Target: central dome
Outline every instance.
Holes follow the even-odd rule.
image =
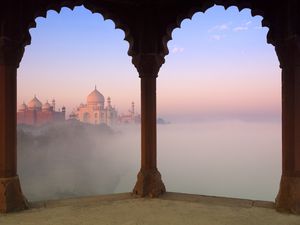
[[[34,97],[28,104],[28,108],[31,109],[40,109],[42,106],[42,104],[36,97],[35,95]]]
[[[95,90],[90,93],[87,97],[87,103],[90,104],[104,104],[104,100],[105,101],[104,97],[96,88],[95,86]]]

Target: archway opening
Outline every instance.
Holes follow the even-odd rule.
[[[225,11],[223,7],[216,6],[203,13],[196,13],[191,20],[184,20],[181,25],[182,29],[176,29],[173,33],[173,40],[168,43],[170,53],[166,58],[166,62],[160,72],[158,79],[158,116],[171,123],[158,125],[158,164],[168,191],[182,192],[198,194],[267,200],[274,200],[278,190],[281,172],[281,85],[279,64],[273,46],[266,44],[267,29],[260,26],[262,18],[258,16],[252,17],[250,11],[246,9],[239,12],[236,7],[230,7]]]
[[[30,30],[32,37],[32,44],[26,47],[26,51],[18,71],[18,120],[18,172],[24,194],[31,201],[123,192],[129,192],[134,185],[136,174],[139,168],[140,134],[139,123],[133,120],[138,118],[139,113],[139,81],[137,72],[130,62],[131,58],[126,53],[128,49],[128,43],[124,41],[124,31],[114,29],[115,25],[111,20],[103,21],[103,17],[99,14],[93,14],[82,6],[74,9],[63,8],[59,14],[54,11],[48,11],[47,18],[36,18],[37,28]],[[55,120],[56,115],[60,115],[65,109],[65,120]],[[30,101],[35,96],[42,106],[38,107],[37,101]],[[30,121],[30,117],[36,118],[34,125]],[[29,106],[32,102],[34,109],[29,112]],[[132,111],[134,101],[136,110]]]

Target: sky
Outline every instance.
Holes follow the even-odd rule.
[[[216,6],[203,13],[196,13],[191,20],[187,19],[182,22],[180,29],[175,29],[172,34],[173,40],[169,41],[168,46],[170,51],[157,79],[157,94],[158,116],[174,121],[179,119],[236,118],[247,120],[260,120],[279,119],[281,111],[280,70],[278,60],[273,46],[266,43],[268,29],[261,26],[262,17],[252,17],[250,11],[246,9],[239,12],[236,7],[231,7],[226,10],[222,7]],[[96,87],[106,98],[110,96],[119,113],[127,113],[133,100],[136,104],[137,109],[140,113],[140,81],[136,70],[127,54],[129,45],[124,39],[124,31],[115,28],[113,21],[109,20],[104,21],[102,15],[94,14],[82,7],[76,7],[73,11],[64,7],[59,14],[54,11],[48,11],[47,18],[36,18],[37,27],[30,30],[32,41],[31,45],[26,47],[24,56],[18,71],[18,105],[29,102],[35,94],[43,102],[55,98],[58,107],[66,106],[68,114],[81,103],[85,103],[87,95]]]

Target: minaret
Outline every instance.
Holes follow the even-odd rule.
[[[107,99],[106,115],[106,123],[109,127],[110,126],[112,125],[111,110],[111,99],[109,96]]]
[[[55,99],[53,99],[52,102],[53,111],[55,111]]]
[[[62,110],[63,120],[65,120],[66,111],[66,107],[64,106],[63,105]]]
[[[134,106],[134,102],[132,102],[131,109],[131,113],[132,119],[134,119],[135,111]]]
[[[107,99],[108,108],[111,108],[111,98],[109,96]]]

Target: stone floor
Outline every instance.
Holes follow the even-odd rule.
[[[300,216],[279,213],[274,210],[274,204],[270,202],[255,201],[236,199],[195,195],[175,193],[167,193],[162,197],[158,199],[142,198],[134,198],[128,193],[63,200],[31,203],[31,209],[22,212],[6,214],[0,214],[0,225],[62,225],[66,224],[71,225],[112,225],[116,224],[127,225],[188,225],[288,225],[300,225]]]

